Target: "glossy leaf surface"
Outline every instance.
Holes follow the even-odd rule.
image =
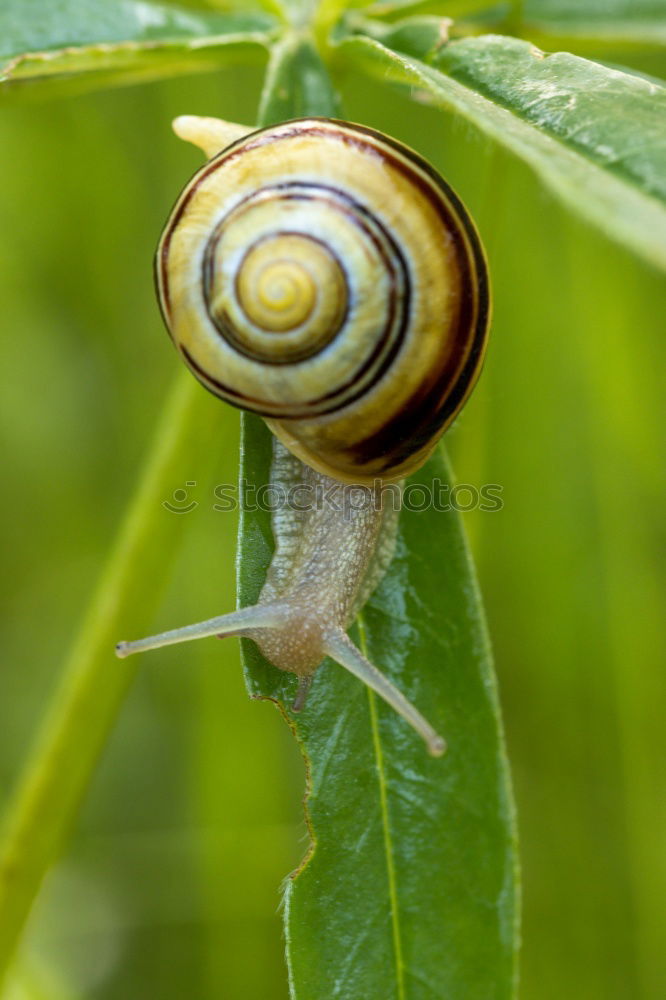
[[[59,0],[53,4],[45,0],[7,0],[0,9],[0,92],[12,93],[19,84],[39,84],[38,96],[130,83],[178,73],[211,68],[242,56],[246,61],[261,56],[270,31],[276,26],[275,18],[262,12],[217,12],[209,10],[192,10],[141,0]]]
[[[505,998],[513,996],[516,902],[513,816],[489,650],[479,596],[456,512],[432,510],[403,512],[397,554],[387,576],[361,616],[369,655],[446,736],[450,748],[444,758],[434,761],[402,720],[334,662],[327,660],[316,675],[305,711],[298,718],[286,709],[295,694],[295,678],[270,667],[248,641],[244,652],[251,694],[276,700],[293,727],[308,765],[307,809],[313,848],[300,873],[288,883],[284,902],[292,997],[322,998],[363,996]],[[240,540],[240,604],[255,601],[272,545],[267,514],[244,512]],[[257,418],[245,418],[243,475],[253,486],[268,482],[271,440]],[[410,484],[430,490],[433,477],[450,482],[438,456]]]
[[[509,149],[533,169],[547,188],[584,219],[646,259],[651,265],[666,269],[666,211],[664,181],[666,134],[662,126],[666,112],[666,89],[661,85],[562,53],[546,57],[527,43],[506,37],[484,36],[452,43],[437,56],[438,71],[417,60],[394,52],[372,39],[353,37],[341,42],[338,50],[341,60],[400,84],[422,88],[424,99],[451,110],[501,148]]]

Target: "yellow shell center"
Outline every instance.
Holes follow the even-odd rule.
[[[279,244],[294,242],[294,237],[267,241],[249,251],[243,262],[239,273],[237,289],[240,304],[249,320],[266,331],[282,332],[292,329],[306,321],[311,313],[317,298],[317,291],[313,276],[293,252],[293,248]]]
[[[309,236],[282,233],[264,239],[249,250],[241,262],[237,276],[236,286],[238,302],[249,321],[267,332],[283,333],[303,325],[312,317],[316,327],[315,336],[337,324],[346,302],[346,283],[337,260],[324,246]]]

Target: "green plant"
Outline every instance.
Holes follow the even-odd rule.
[[[654,319],[663,305],[666,223],[664,207],[664,89],[640,72],[663,72],[664,5],[529,3],[503,6],[476,2],[294,5],[271,3],[249,14],[240,3],[222,11],[120,3],[18,1],[0,10],[6,98],[73,95],[91,89],[219,68],[219,99],[207,81],[208,114],[227,100],[229,117],[249,120],[253,113],[233,84],[269,57],[260,115],[263,121],[336,111],[340,91],[345,115],[391,130],[433,156],[473,210],[490,251],[497,306],[494,339],[484,393],[470,405],[451,441],[462,478],[506,484],[501,528],[479,514],[467,519],[490,601],[502,664],[528,663],[547,679],[526,690],[522,710],[538,718],[548,698],[567,719],[567,749],[584,759],[609,738],[593,701],[612,689],[617,766],[629,787],[643,774],[644,799],[635,790],[630,828],[613,850],[630,854],[637,941],[621,971],[617,995],[657,996],[658,969],[651,877],[642,858],[658,856],[648,823],[654,728],[637,738],[653,711],[650,624],[657,621],[657,571],[651,557],[658,386],[640,360],[658,350]],[[320,679],[298,735],[310,764],[310,812],[317,844],[311,860],[287,892],[287,944],[293,996],[512,996],[515,918],[512,820],[484,628],[457,516],[431,512],[403,518],[403,550],[364,618],[363,630],[378,659],[412,680],[443,716],[449,743],[462,749],[438,764],[403,742],[394,719],[332,669]],[[114,640],[145,629],[187,519],[157,514],[160,500],[184,480],[216,482],[222,460],[218,443],[228,416],[183,376],[170,396],[143,479],[69,663],[60,695],[8,814],[0,889],[0,963],[6,967],[41,879],[60,849],[137,664],[112,661]],[[242,603],[254,597],[270,545],[267,520],[245,514],[240,529]],[[245,422],[243,476],[256,483],[267,481],[267,436],[257,421]],[[246,666],[251,693],[282,699],[286,683],[248,649]],[[574,961],[571,980],[586,997],[613,995],[600,967],[594,977]],[[520,36],[633,68],[619,71],[563,52],[545,58]],[[614,813],[604,796],[584,831],[594,844]],[[536,732],[523,727],[518,792],[529,786],[529,753]],[[217,794],[212,735],[200,793],[209,801]],[[568,826],[553,806],[553,826],[580,845],[580,817],[572,810]],[[581,670],[582,718],[565,712]],[[96,325],[92,306],[79,343],[65,354],[77,370],[87,327]],[[28,956],[23,988],[55,996],[58,984],[34,985]],[[574,988],[563,977],[536,996],[560,996]],[[620,460],[631,473],[622,496],[613,492]],[[636,496],[649,518],[639,525],[631,515]],[[148,392],[145,417],[156,406],[161,382]],[[638,658],[647,679],[636,685],[630,667]],[[541,754],[535,781],[549,773],[550,758]],[[165,132],[167,117],[158,106],[154,128]],[[98,197],[113,197],[113,171]],[[260,847],[274,851],[285,829]],[[339,724],[341,705],[351,708],[343,731]],[[557,496],[539,497],[538,479]],[[171,620],[189,618],[176,602]],[[153,344],[139,362],[153,366]],[[506,676],[513,706],[522,702]],[[636,636],[637,613],[649,622]],[[577,735],[592,718],[588,741]],[[535,846],[527,839],[528,873]],[[612,933],[625,940],[618,917]]]

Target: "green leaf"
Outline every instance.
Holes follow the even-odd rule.
[[[360,24],[367,20],[376,18],[390,22],[397,19],[405,19],[415,14],[430,13],[434,10],[435,14],[450,17],[458,13],[458,9],[481,4],[486,7],[489,0],[461,0],[452,4],[436,0],[401,0],[397,2],[390,0],[351,0],[320,0],[314,15],[315,32],[320,35],[325,44],[327,33],[341,20],[345,20],[354,25]],[[452,12],[448,8],[452,6],[457,9]]]
[[[166,405],[146,467],[106,567],[65,666],[59,688],[6,815],[0,842],[0,983],[6,973],[35,896],[48,869],[55,860],[72,823],[126,691],[141,664],[115,658],[114,649],[120,635],[140,631],[159,597],[166,568],[183,533],[182,519],[160,510],[159,498],[170,494],[170,488],[184,461],[195,462],[205,470],[215,456],[215,419],[205,419],[206,407],[214,404],[188,375],[181,373]]]
[[[385,23],[381,21],[362,18],[348,18],[346,22],[339,25],[333,37],[341,38],[346,34],[369,37],[378,41],[386,47],[430,62],[449,40],[449,31],[453,22],[448,18],[427,16],[409,17],[394,23]]]
[[[397,553],[387,576],[362,614],[357,638],[372,658],[447,737],[450,749],[445,758],[433,760],[404,722],[339,665],[327,660],[316,675],[306,709],[296,717],[290,711],[297,679],[272,667],[249,640],[241,642],[248,686],[251,695],[274,700],[296,735],[308,767],[307,815],[313,845],[297,873],[288,881],[285,892],[285,923],[291,995],[312,1000],[356,1000],[360,997],[424,998],[428,997],[509,998],[514,995],[516,932],[516,864],[514,819],[488,642],[477,588],[457,513],[433,510],[403,512]],[[255,603],[274,547],[269,514],[249,504],[255,489],[269,482],[272,438],[261,419],[243,415],[241,481],[247,491],[241,497],[238,562],[238,606]],[[262,121],[275,109],[292,114],[303,91],[296,64],[281,61],[279,78],[287,89],[274,99],[265,94]],[[448,484],[448,471],[439,455],[411,482],[430,488],[433,475]],[[311,111],[330,115],[331,105],[325,102]]]
[[[398,550],[388,574],[363,613],[362,630],[370,656],[446,736],[450,748],[444,759],[432,760],[401,719],[333,661],[327,661],[316,674],[306,710],[297,718],[286,708],[295,693],[295,679],[270,666],[249,642],[242,643],[251,694],[276,700],[296,735],[308,764],[308,819],[314,848],[285,891],[285,918],[292,996],[319,1000],[333,996],[353,1000],[361,996],[504,998],[513,996],[516,908],[514,823],[489,647],[476,584],[457,514],[432,509],[402,513]],[[239,604],[255,602],[273,546],[268,513],[243,511],[239,540]],[[244,417],[242,478],[255,487],[268,481],[271,451],[270,434],[257,417]],[[446,485],[451,480],[440,455],[409,483],[431,490],[433,476]]]
[[[522,37],[548,50],[563,49],[579,55],[616,64],[624,64],[658,76],[666,76],[666,9],[662,0],[515,0],[509,3],[489,0],[378,0],[364,8],[364,14],[369,17],[392,21],[412,15],[431,14],[455,18],[456,28],[466,34],[495,30]]]
[[[38,96],[117,84],[125,84],[181,73],[212,68],[241,57],[245,60],[263,58],[277,22],[265,13],[193,11],[140,0],[60,0],[56,4],[45,0],[7,0],[0,11],[0,91],[7,95],[28,83],[39,83]]]
[[[663,128],[666,111],[666,89],[629,75],[617,72],[563,52],[546,56],[524,42],[492,37],[466,40],[452,45],[438,55],[436,65],[451,76],[506,107],[523,120],[555,137],[598,165],[612,171],[645,192],[666,202],[666,133]]]
[[[380,18],[391,21],[417,15],[433,15],[441,17],[462,18],[482,13],[489,12],[504,8],[504,14],[507,5],[500,0],[372,0],[364,9],[364,15],[373,18]]]
[[[298,117],[316,116],[323,114],[334,118],[339,112],[337,99],[321,59],[310,41],[297,35],[287,34],[283,40],[273,47],[264,85],[259,113],[259,122],[267,124]]]
[[[40,52],[99,44],[111,44],[125,41],[150,42],[224,34],[267,30],[274,22],[261,13],[225,14],[209,11],[194,11],[144,0],[107,0],[102,4],[93,0],[4,0],[0,13],[0,56],[5,57],[28,52]]]
[[[587,23],[631,19],[636,22],[653,23],[664,22],[666,15],[663,0],[523,0],[522,7],[523,14],[526,19],[541,18],[552,20]]]
[[[573,36],[585,36],[602,40],[612,35],[627,42],[636,41],[666,45],[666,9],[662,0],[582,0],[524,0],[522,7],[523,23],[530,28],[539,27],[547,31],[563,33],[571,31]]]
[[[660,269],[666,268],[666,134],[662,126],[666,109],[666,89],[642,78],[603,67],[563,52],[547,57],[526,42],[492,35],[450,43],[438,56],[437,69],[388,49],[375,40],[353,37],[340,41],[337,50],[340,64],[354,66],[400,85],[419,88],[426,101],[455,111],[466,124],[526,162],[553,195],[565,203],[579,216]]]
[[[522,6],[520,34],[547,49],[563,49],[589,57],[616,63],[622,63],[662,76],[666,75],[666,8],[662,0],[526,0]]]

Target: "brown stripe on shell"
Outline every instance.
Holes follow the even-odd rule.
[[[355,130],[377,138],[382,147],[379,151],[395,168],[408,177],[427,199],[434,185],[443,197],[436,200],[438,213],[446,230],[452,238],[460,271],[460,288],[467,290],[461,297],[458,317],[450,339],[464,348],[463,352],[454,351],[434,384],[423,385],[396,415],[379,430],[346,451],[351,461],[360,465],[375,464],[379,473],[402,463],[440,434],[454,418],[470,392],[479,373],[486,340],[489,311],[489,296],[487,266],[476,228],[459,198],[446,182],[427,162],[395,140],[362,126],[354,126]],[[403,156],[407,162],[385,153],[385,146],[390,146]],[[420,168],[427,177],[420,177],[414,167]],[[384,461],[377,463],[378,457],[385,457]]]
[[[299,413],[290,412],[279,419],[291,420],[309,416],[325,416],[353,403],[369,390],[367,385],[361,385],[357,392],[345,397],[341,405],[336,401],[361,380],[363,375],[372,368],[385,345],[388,333],[393,328],[398,310],[397,293],[393,282],[388,314],[383,337],[378,339],[375,347],[362,367],[356,371],[350,380],[329,393],[324,394],[313,401]],[[347,200],[363,215],[372,220],[386,240],[398,263],[403,285],[401,307],[399,314],[399,326],[394,335],[393,340],[371,384],[376,384],[386,373],[395,359],[403,343],[410,314],[412,295],[410,272],[400,248],[392,235],[372,213],[362,205],[353,201],[344,192],[331,188],[329,189]],[[376,247],[379,254],[388,265],[392,262],[385,253],[385,249],[370,230],[366,230]],[[328,399],[332,401],[325,409],[320,408]]]
[[[294,420],[326,415],[351,404],[369,390],[364,383],[355,393],[345,395],[371,369],[386,346],[389,335],[394,329],[398,307],[395,282],[393,282],[387,320],[374,348],[361,368],[357,369],[349,380],[335,389],[296,409],[292,405],[288,412],[276,408],[266,408],[266,401],[256,400],[230,389],[196,367],[197,377],[219,387],[221,395],[234,405],[249,409],[261,415],[283,420]],[[328,185],[295,181],[277,184],[263,190],[268,198],[276,189],[290,192],[292,188],[312,189],[314,198],[316,192],[326,191],[336,197],[329,200],[337,208],[347,207],[347,214],[358,227],[358,214],[370,220],[379,231],[390,248],[397,262],[397,269],[386,251],[385,247],[370,227],[362,227],[386,265],[402,277],[402,308],[399,314],[399,325],[372,384],[384,376],[400,350],[408,324],[412,292],[409,268],[400,247],[387,229],[365,206],[351,198],[346,192]],[[231,336],[228,341],[234,349],[251,360],[258,360],[273,365],[294,364],[302,358],[281,360],[259,358],[236,344],[235,337]],[[233,211],[255,198],[260,192],[254,192],[233,207]],[[208,313],[211,320],[222,336],[226,334]],[[285,196],[294,199],[305,196],[292,192]],[[204,269],[208,266],[208,250],[204,262]],[[210,280],[204,270],[204,282]]]
[[[237,140],[221,151],[201,168],[183,189],[167,222],[159,243],[155,260],[157,290],[165,321],[170,313],[170,304],[166,263],[172,236],[188,205],[201,183],[212,173],[232,159],[246,151],[303,134],[326,136],[340,141],[340,136],[334,132],[318,126],[305,128],[298,124],[304,121],[329,122],[343,129],[349,129],[349,125],[339,120],[322,118],[295,119],[293,127],[284,130],[277,134],[271,134],[277,126],[267,126]],[[382,141],[381,134],[361,126],[352,127]]]
[[[169,314],[170,308],[166,262],[173,233],[180,221],[189,203],[200,185],[208,176],[226,163],[249,148],[255,148],[298,133],[299,129],[290,129],[288,133],[277,136],[265,135],[276,126],[269,126],[237,140],[222,150],[204,165],[184,187],[174,207],[159,241],[155,261],[158,295],[161,306],[163,300],[163,311]]]
[[[161,239],[154,259],[153,270],[153,278],[158,302],[163,320],[167,328],[167,331],[171,337],[170,323],[171,307],[168,284],[164,276],[166,268],[166,263],[164,258],[165,252]]]
[[[211,376],[198,364],[187,349],[182,343],[177,343],[177,347],[190,369],[204,387],[218,397],[222,397],[232,405],[242,409],[251,410],[263,416],[268,415],[255,408],[254,404],[262,402],[232,389]]]
[[[418,154],[398,141],[366,126],[349,124],[335,119],[305,119],[320,123],[327,122],[338,127],[338,132],[324,128],[320,124],[292,129],[275,137],[276,140],[296,134],[320,135],[364,149],[369,146],[412,183],[428,203],[432,204],[433,185],[439,195],[434,206],[445,230],[453,240],[457,259],[461,267],[461,288],[477,287],[469,283],[472,278],[478,282],[478,297],[485,304],[478,312],[487,318],[474,324],[466,360],[462,365],[461,374],[468,369],[467,359],[471,359],[473,366],[479,366],[479,359],[483,354],[487,330],[488,298],[487,265],[476,229],[464,206],[454,191],[429,163]],[[452,409],[447,411],[451,419],[466,397],[467,390],[472,388],[468,381],[455,395],[456,401]],[[470,306],[469,296],[462,296],[461,303],[464,313],[468,315]],[[377,144],[359,141],[357,137],[359,133],[375,139]],[[457,324],[459,330],[466,328],[464,320]],[[469,267],[468,250],[473,261],[473,267]],[[398,155],[389,155],[387,146]],[[379,226],[381,222],[373,216]]]
[[[233,323],[229,320],[226,313],[221,317],[214,317],[209,308],[210,293],[214,277],[213,270],[215,249],[225,222],[228,218],[227,214],[218,224],[206,247],[203,263],[204,300],[207,307],[207,314],[214,326],[225,340],[240,354],[249,359],[276,366],[301,362],[313,356],[333,341],[344,327],[349,311],[348,299],[338,326],[301,353],[291,355],[285,359],[276,358],[268,354],[252,353],[238,340]],[[307,233],[289,230],[276,230],[267,234],[255,243],[253,247],[270,238],[293,235],[308,239],[324,248],[335,260],[345,279],[345,284],[349,287],[348,274],[343,262],[322,240]],[[254,193],[234,206],[232,213],[255,198],[257,194],[266,192],[267,196],[274,191],[282,189],[286,185],[275,185]],[[304,200],[311,200],[304,196],[291,194],[286,197],[295,200],[300,197]],[[258,329],[264,329],[255,323]],[[304,187],[310,185],[298,185]]]
[[[170,315],[170,303],[167,264],[171,240],[174,232],[194,194],[200,185],[209,175],[217,170],[227,159],[230,151],[239,152],[234,148],[245,141],[242,136],[239,140],[227,147],[204,165],[194,176],[183,189],[174,207],[159,241],[155,259],[155,279],[159,302],[165,323],[169,326],[168,319]]]
[[[399,326],[380,368],[376,374],[375,381],[382,377],[392,363],[401,346],[407,325],[411,300],[411,285],[409,271],[401,250],[392,235],[366,207],[349,196],[346,192],[328,185],[294,181],[274,185],[253,193],[233,207],[232,212],[264,192],[267,198],[277,191],[286,191],[285,198],[294,199],[322,198],[320,192],[324,191],[335,197],[326,200],[337,209],[345,212],[355,225],[359,226],[359,215],[371,221],[381,234],[397,261],[397,270],[384,245],[370,227],[362,226],[363,231],[371,241],[387,267],[395,274],[400,273],[402,280],[402,307]],[[297,411],[291,409],[288,413],[270,412],[281,419],[298,419],[326,414],[349,404],[367,391],[367,386],[362,386],[357,393],[322,410],[319,406],[327,400],[340,399],[373,365],[385,347],[387,339],[394,326],[397,310],[396,293],[396,281],[391,282],[392,295],[388,307],[387,321],[374,349],[361,368],[356,370],[352,378],[334,390],[311,401]],[[233,334],[228,340],[235,350],[252,360],[260,360],[273,365],[294,364],[294,358],[283,360],[269,358],[259,358],[237,345]],[[203,268],[209,268],[211,255],[207,250]],[[211,320],[224,337],[227,331],[222,329],[209,313]],[[210,284],[210,273],[204,270],[204,284]],[[314,355],[313,351],[304,356],[303,360]],[[346,273],[343,264],[339,261],[342,272]],[[309,189],[312,195],[300,193]],[[333,337],[323,345],[328,346]],[[295,193],[294,188],[302,189]]]
[[[357,442],[345,451],[349,464],[372,466],[379,474],[403,463],[413,454],[426,447],[451,423],[470,392],[478,375],[485,345],[488,316],[487,275],[485,267],[477,273],[479,292],[475,295],[468,293],[463,297],[453,337],[460,340],[461,330],[464,336],[463,345],[469,348],[461,363],[461,354],[452,354],[453,365],[447,365],[435,382],[421,386],[400,410],[375,433]],[[449,370],[460,365],[457,373]],[[472,329],[471,337],[463,332]]]
[[[363,126],[354,126],[354,130],[376,138],[380,145],[378,152],[397,170],[407,177],[432,205],[433,186],[441,196],[435,199],[435,207],[445,229],[452,239],[460,272],[460,287],[467,290],[461,299],[455,328],[447,339],[464,349],[453,351],[434,384],[423,385],[397,414],[378,431],[345,451],[351,461],[360,465],[375,463],[380,456],[386,459],[376,466],[380,473],[404,461],[439,435],[453,419],[467,397],[479,372],[485,346],[489,308],[487,269],[484,255],[476,229],[460,199],[444,180],[426,161],[400,143]],[[350,135],[341,136],[323,129],[303,129],[298,133],[325,134],[361,147],[365,146]],[[387,155],[386,146],[391,146],[400,156]],[[347,126],[341,122],[334,122],[344,130]]]

